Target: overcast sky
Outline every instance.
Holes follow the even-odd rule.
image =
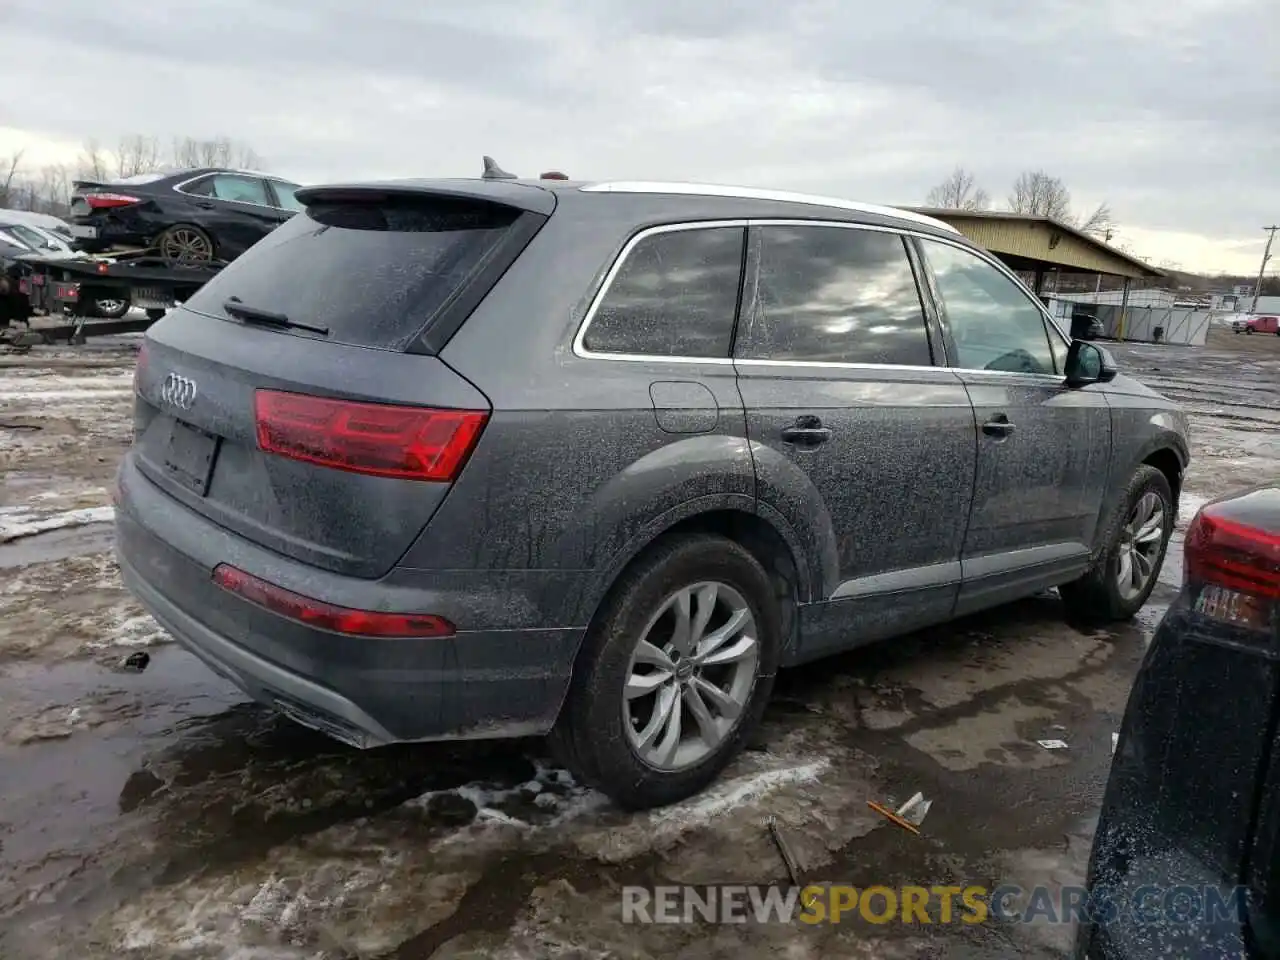
[[[521,176],[556,167],[582,179],[629,178],[717,181],[803,190],[887,203],[916,203],[957,164],[967,165],[1000,205],[1019,169],[1042,168],[1066,181],[1080,211],[1107,200],[1121,226],[1116,240],[1156,262],[1172,259],[1188,269],[1257,270],[1266,225],[1280,220],[1280,5],[1274,0],[897,0],[874,8],[867,0],[524,0],[364,0],[191,0],[178,4],[153,0],[6,0],[0,66],[0,156],[25,147],[30,164],[73,161],[86,137],[111,145],[123,134],[230,136],[251,145],[278,174],[304,181],[392,176],[479,175],[484,152]]]

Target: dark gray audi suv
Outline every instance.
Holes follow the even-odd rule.
[[[180,642],[258,701],[361,748],[397,741],[547,734],[575,773],[628,807],[670,803],[705,786],[741,746],[762,714],[777,670],[1056,587],[1080,617],[1126,618],[1143,606],[1162,562],[1188,457],[1184,420],[1173,404],[1118,372],[1105,349],[1068,339],[1013,273],[942,222],[896,209],[771,191],[693,185],[480,179],[345,184],[300,189],[305,211],[275,230],[149,330],[137,370],[135,441],[119,472],[118,553],[126,583]]]

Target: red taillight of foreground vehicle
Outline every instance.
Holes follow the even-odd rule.
[[[117,208],[142,202],[140,198],[123,194],[102,192],[84,194],[82,198],[91,210]]]
[[[385,638],[442,638],[454,636],[455,626],[446,619],[432,614],[392,613],[360,610],[333,605],[297,594],[258,578],[233,566],[221,563],[213,570],[213,580],[220,587],[263,608],[286,618],[312,627],[346,635]]]
[[[369,475],[425,481],[453,482],[468,458],[488,418],[488,412],[414,407],[337,400],[284,392],[259,390],[254,397],[258,445],[263,451],[314,464]]]
[[[1191,599],[1193,609],[1200,615],[1245,629],[1266,632],[1270,630],[1276,601],[1280,599],[1280,535],[1216,514],[1217,505],[1210,505],[1197,514],[1187,533],[1185,545],[1185,575],[1188,582],[1197,585],[1197,591]]]
[[[1213,505],[1199,511],[1187,533],[1185,543],[1185,569],[1188,578],[1271,599],[1280,599],[1280,534],[1270,532],[1215,514]]]

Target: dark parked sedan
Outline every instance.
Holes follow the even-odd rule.
[[[155,248],[166,259],[188,262],[232,260],[303,208],[293,195],[298,185],[263,174],[221,169],[192,169],[173,173],[152,173],[104,182],[77,181],[71,204],[71,229],[77,248],[91,253],[117,247]]]
[[[1091,921],[1081,927],[1076,956],[1082,960],[1151,960],[1158,958],[1272,958],[1280,956],[1280,615],[1280,487],[1268,487],[1207,504],[1187,530],[1184,588],[1157,630],[1130,697],[1105,798],[1090,867]]]

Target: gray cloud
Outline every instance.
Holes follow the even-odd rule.
[[[1042,167],[1066,180],[1081,207],[1106,199],[1124,225],[1251,240],[1263,222],[1280,214],[1280,181],[1272,170],[1280,149],[1280,62],[1247,51],[1269,49],[1280,30],[1273,0],[1153,0],[1050,2],[903,0],[879,8],[836,0],[598,1],[571,6],[566,0],[441,0],[428,4],[381,0],[356,8],[340,0],[279,0],[105,4],[92,0],[9,0],[0,81],[7,92],[0,123],[40,136],[111,143],[122,133],[229,135],[249,142],[282,173],[307,180],[388,175],[474,175],[484,152],[523,174],[554,166],[579,176],[732,180],[896,202],[916,202],[958,162],[970,167],[998,200],[1021,168]]]

